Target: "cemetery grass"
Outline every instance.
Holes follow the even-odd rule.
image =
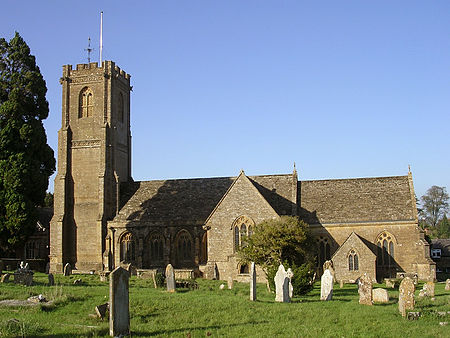
[[[154,336],[195,337],[216,336],[229,337],[270,337],[274,336],[293,337],[382,337],[450,337],[450,326],[440,326],[439,322],[450,322],[450,315],[438,316],[437,311],[450,311],[450,292],[444,290],[444,283],[436,284],[435,302],[428,299],[417,299],[415,311],[420,311],[423,315],[417,320],[409,321],[401,317],[398,311],[398,289],[388,289],[391,301],[387,304],[376,304],[372,306],[359,305],[356,285],[346,285],[341,289],[335,284],[333,300],[328,302],[319,301],[320,283],[307,295],[293,298],[293,303],[274,303],[274,293],[269,293],[264,284],[257,284],[257,302],[249,301],[249,284],[235,283],[232,290],[227,289],[226,282],[203,280],[197,280],[199,288],[195,290],[180,289],[175,293],[169,293],[162,289],[154,289],[152,279],[139,279],[132,277],[130,281],[130,323],[132,336],[150,337]],[[99,281],[99,277],[89,275],[55,276],[56,286],[48,287],[46,274],[35,273],[35,285],[29,287],[8,283],[0,285],[0,301],[9,299],[24,300],[31,296],[42,294],[51,302],[30,306],[10,306],[0,305],[0,336],[11,337],[74,337],[109,336],[108,318],[102,321],[89,315],[95,313],[95,306],[108,302],[110,284]],[[83,280],[83,285],[73,285],[73,281],[79,278]],[[218,289],[221,283],[225,284],[225,290]],[[416,289],[416,297],[421,286]],[[381,288],[385,285],[374,285]]]

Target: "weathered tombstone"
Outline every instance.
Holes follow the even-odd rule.
[[[100,281],[103,282],[107,282],[108,280],[107,274],[104,272],[99,272]]]
[[[70,276],[72,273],[72,268],[70,263],[66,263],[64,267],[63,274],[65,276]]]
[[[434,282],[426,282],[423,286],[419,293],[419,297],[434,297],[435,293],[435,286]]]
[[[336,282],[335,271],[333,264],[334,263],[330,260],[326,260],[323,265],[323,271],[327,270],[331,270],[330,271],[333,277],[333,283]]]
[[[329,269],[325,270],[321,278],[321,293],[320,300],[324,300],[327,301],[332,299],[333,289],[333,277],[330,271]]]
[[[219,289],[222,290],[226,287],[225,286],[222,282],[222,284],[220,284]]]
[[[450,279],[447,279],[446,281],[445,290],[448,291],[450,290]]]
[[[371,278],[366,274],[368,273],[364,273],[359,279],[358,283],[359,303],[360,304],[369,305],[373,305],[372,294],[372,282]]]
[[[231,289],[229,290],[233,289],[234,285],[234,281],[232,277],[233,276],[229,276],[227,282],[228,289]]]
[[[109,300],[110,307],[110,336],[116,337],[120,335],[128,335],[130,331],[129,304],[129,279],[130,275],[128,271],[121,267],[118,267],[110,273],[110,302]]]
[[[289,298],[292,298],[293,296],[293,290],[292,279],[294,275],[291,269],[292,268],[288,268],[287,272],[286,273],[289,280],[288,284]]]
[[[387,290],[381,288],[377,288],[372,290],[372,294],[373,302],[382,303],[388,303],[389,301],[389,296]]]
[[[395,281],[394,281],[390,279],[385,279],[385,283],[387,288],[395,288]]]
[[[219,279],[219,275],[218,268],[216,264],[217,263],[214,263],[213,270],[213,274],[212,278],[213,280],[217,280]]]
[[[171,292],[175,292],[176,285],[175,282],[175,275],[173,266],[170,264],[168,264],[166,268],[166,275],[167,291]]]
[[[274,278],[276,290],[276,296],[275,301],[280,302],[290,302],[289,295],[289,280],[286,274],[285,268],[281,263],[276,274]]]
[[[339,285],[341,289],[344,287],[344,280],[341,279],[339,282]]]
[[[95,307],[95,310],[98,317],[103,320],[109,307],[109,305],[108,303],[104,303],[104,304],[99,305]]]
[[[255,263],[253,262],[251,263],[250,272],[250,300],[252,301],[256,301],[256,274]]]
[[[158,285],[157,287],[156,275],[156,271],[155,270],[152,274],[152,278],[155,290],[156,288],[157,290]]]
[[[55,282],[54,281],[54,277],[52,273],[49,273],[48,276],[48,282],[49,286],[54,286]]]
[[[45,273],[48,274],[50,273],[50,264],[48,261],[45,268]]]
[[[399,302],[398,300],[399,311],[402,315],[404,318],[406,315],[406,310],[413,310],[414,308],[415,302],[414,298],[415,286],[413,280],[409,277],[405,277],[400,284],[399,289]]]
[[[10,275],[12,274],[8,273],[5,273],[7,274],[2,275],[1,279],[1,283],[5,283],[9,282]]]

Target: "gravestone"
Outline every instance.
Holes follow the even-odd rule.
[[[5,283],[9,282],[10,275],[12,274],[8,273],[5,273],[7,274],[2,275],[1,279],[1,283]]]
[[[402,315],[404,318],[406,315],[406,310],[413,310],[414,308],[415,302],[414,298],[415,286],[413,280],[409,277],[405,277],[401,282],[399,288],[399,302],[398,300],[399,311]]]
[[[228,289],[231,289],[229,290],[233,289],[234,285],[234,281],[232,277],[233,276],[229,276],[227,282]]]
[[[372,294],[372,282],[371,278],[366,274],[368,273],[364,273],[359,279],[358,283],[359,303],[359,304],[368,305],[373,305]]]
[[[214,263],[213,270],[213,274],[212,279],[214,280],[218,280],[219,278],[219,273],[218,268],[216,264],[217,263]]]
[[[220,284],[219,289],[222,290],[226,287],[225,286],[224,284]]]
[[[389,296],[387,290],[381,288],[377,288],[372,290],[372,294],[373,302],[382,303],[388,303],[389,301]]]
[[[450,290],[450,279],[447,279],[446,281],[445,290],[448,291]]]
[[[275,301],[280,302],[290,302],[289,293],[289,280],[286,272],[284,267],[281,263],[274,278],[276,290],[276,296]]]
[[[321,293],[320,300],[322,300],[327,301],[332,299],[333,289],[333,275],[332,275],[330,270],[326,269],[328,270],[325,270],[321,278]]]
[[[52,273],[49,273],[48,276],[48,282],[49,286],[54,286],[55,282],[54,281],[54,277]]]
[[[166,268],[166,275],[167,291],[170,292],[175,292],[176,285],[175,282],[175,275],[173,266],[170,264],[168,264]]]
[[[387,288],[395,288],[395,281],[390,279],[385,279],[385,283]]]
[[[121,267],[118,267],[110,273],[110,297],[109,301],[110,307],[110,336],[116,337],[120,335],[128,335],[130,331],[129,304],[129,281],[130,275],[128,271]]]
[[[250,272],[250,300],[252,301],[256,301],[256,274],[255,263],[253,262],[251,263]]]
[[[287,272],[286,273],[289,280],[288,284],[289,290],[289,298],[292,298],[293,296],[293,290],[292,279],[294,275],[291,269],[292,268],[288,268]]]
[[[95,310],[98,317],[102,320],[103,320],[109,307],[109,305],[108,303],[104,303],[104,304],[99,305],[95,307]]]
[[[344,287],[344,280],[341,279],[339,282],[339,285],[341,289]]]
[[[107,274],[104,272],[99,272],[100,281],[103,282],[107,282],[108,280]]]
[[[70,263],[66,263],[64,267],[63,274],[65,276],[70,276],[72,273],[72,268]]]
[[[45,273],[48,274],[50,273],[50,264],[48,261],[45,268]]]
[[[155,270],[152,274],[152,277],[154,288],[157,289],[158,285],[157,286],[156,275],[157,272]]]
[[[335,271],[333,264],[334,263],[330,260],[326,260],[323,265],[323,271],[327,270],[331,270],[330,271],[333,277],[333,283],[336,282]]]
[[[427,286],[426,289],[427,290],[426,292],[428,297],[434,297],[435,295],[435,283],[431,281],[428,282],[427,281],[425,285]]]
[[[31,286],[33,282],[33,277],[34,273],[33,271],[29,269],[29,267],[28,263],[25,263],[22,261],[19,268],[14,273],[14,283],[17,284],[23,284],[21,285]]]

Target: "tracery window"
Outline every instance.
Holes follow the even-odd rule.
[[[206,263],[208,259],[207,248],[207,232],[205,232],[202,237],[201,244],[200,261],[200,263],[204,264]]]
[[[127,232],[121,237],[120,244],[120,260],[124,262],[134,262],[135,260],[135,256],[136,246],[135,239],[132,233],[131,232]]]
[[[78,117],[80,118],[92,116],[93,110],[93,94],[90,88],[86,87],[81,90],[79,97],[79,113]]]
[[[150,262],[153,263],[159,262],[163,261],[164,253],[164,239],[162,235],[160,234],[154,233],[149,236],[148,241],[149,248]]]
[[[192,242],[192,238],[190,234],[185,230],[182,230],[179,234],[177,238],[177,255],[179,263],[189,263],[193,261],[193,257],[192,250],[193,247]]]
[[[255,225],[253,220],[246,216],[239,216],[234,222],[232,227],[234,235],[234,243],[235,253],[240,248],[246,245],[247,243],[246,239],[252,235],[254,226]]]
[[[325,261],[330,260],[331,258],[331,247],[329,238],[326,236],[321,236],[317,238],[318,252],[318,260],[317,258],[318,263],[318,267],[322,267]]]
[[[26,243],[25,248],[26,258],[29,259],[34,259],[39,258],[39,242],[37,241],[30,241]]]
[[[388,232],[384,231],[378,236],[376,241],[378,249],[377,256],[377,266],[387,266],[389,267],[394,265],[395,249],[394,251],[395,243],[394,245],[395,240],[394,236]]]
[[[359,261],[358,256],[355,250],[351,250],[348,256],[348,267],[349,271],[358,271],[359,269]]]

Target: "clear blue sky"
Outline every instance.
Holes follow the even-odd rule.
[[[47,84],[50,115],[45,124],[50,145],[57,150],[57,132],[61,124],[61,87],[59,83],[62,65],[87,62],[87,38],[91,37],[95,50],[93,58],[98,59],[99,29],[99,12],[104,11],[104,59],[113,60],[132,76],[132,96],[133,176],[135,180],[196,177],[236,176],[241,168],[251,175],[291,172],[295,160],[300,179],[316,179],[405,175],[411,164],[417,196],[421,197],[431,185],[450,187],[449,129],[450,125],[450,1],[214,1],[31,1],[3,0],[1,7],[0,36],[10,39],[17,30],[30,46]]]

